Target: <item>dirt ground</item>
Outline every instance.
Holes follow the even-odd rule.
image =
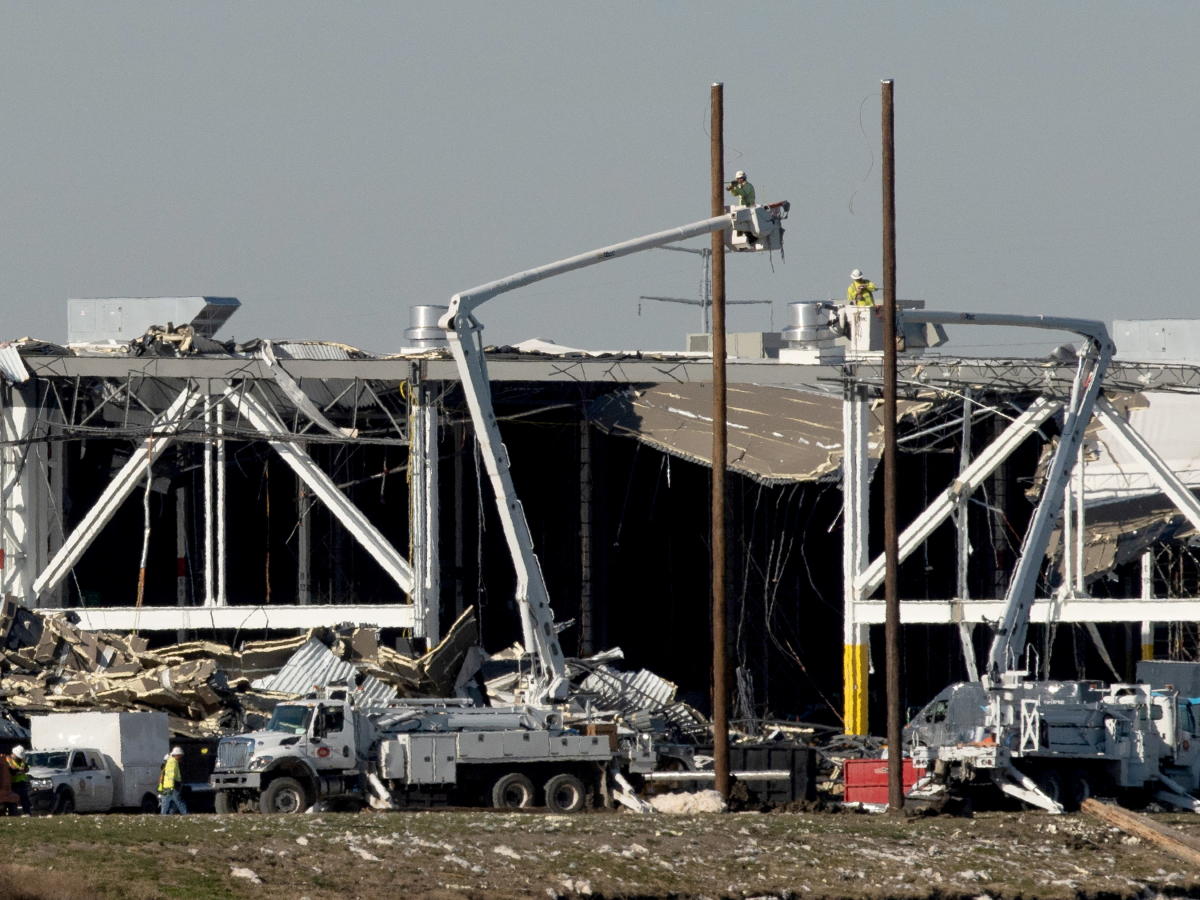
[[[854,813],[744,813],[679,816],[600,812],[572,816],[484,811],[432,811],[263,817],[257,815],[168,817],[111,815],[0,819],[0,840],[6,851],[0,866],[0,897],[46,900],[53,898],[336,898],[412,897],[453,898],[603,897],[812,898],[992,898],[1106,898],[1200,897],[1200,873],[1155,847],[1087,817],[1030,813],[979,813],[970,818],[928,817],[905,819]],[[1200,815],[1162,814],[1154,818],[1200,840]]]

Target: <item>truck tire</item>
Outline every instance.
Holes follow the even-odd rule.
[[[265,814],[296,814],[304,812],[310,804],[305,789],[298,780],[288,777],[279,777],[270,782],[260,797],[260,811]]]
[[[504,809],[528,808],[534,805],[534,786],[530,778],[520,772],[510,772],[500,777],[495,783],[492,789],[492,803],[495,808]]]
[[[578,812],[584,807],[587,797],[587,792],[583,781],[575,775],[567,773],[561,773],[549,779],[544,788],[546,808],[551,812],[568,814]]]
[[[1090,778],[1085,774],[1077,772],[1065,773],[1063,780],[1063,795],[1061,800],[1067,813],[1079,811],[1083,802],[1092,796],[1093,788]]]
[[[157,813],[161,807],[158,798],[153,794],[147,793],[143,795],[140,805],[140,811],[146,814]]]
[[[73,814],[75,811],[75,799],[71,789],[64,787],[60,787],[56,793],[52,809],[52,814],[59,815]]]
[[[214,796],[214,812],[221,815],[235,813],[237,810],[237,805],[232,798],[229,791],[217,791]]]

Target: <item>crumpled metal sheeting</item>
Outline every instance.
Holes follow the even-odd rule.
[[[645,709],[661,709],[673,701],[677,690],[676,685],[645,669],[634,672],[622,672],[605,665],[597,665],[580,685],[581,690],[595,694],[599,702],[607,708],[628,712]]]
[[[634,672],[623,672],[598,664],[579,685],[581,692],[594,694],[598,708],[616,711],[633,727],[639,730],[655,730],[655,719],[659,719],[689,734],[701,733],[707,730],[708,722],[700,713],[686,703],[675,701],[676,685],[645,669]]]
[[[374,677],[360,673],[359,667],[353,663],[338,658],[331,649],[315,638],[310,638],[275,675],[252,682],[254,689],[290,694],[303,694],[317,687],[327,687],[335,685],[348,685],[355,689],[356,696],[383,703],[395,699],[397,695],[396,688],[384,684]],[[356,676],[362,674],[361,684],[357,683]]]

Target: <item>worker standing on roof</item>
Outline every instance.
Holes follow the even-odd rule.
[[[737,198],[742,206],[755,206],[755,190],[753,186],[747,179],[744,171],[739,170],[735,174],[734,180],[728,185],[727,190]]]
[[[25,758],[27,750],[21,745],[16,745],[4,760],[6,767],[9,771],[12,791],[17,795],[23,815],[30,815],[30,799],[29,766]]]
[[[856,268],[850,274],[851,282],[847,290],[847,305],[856,306],[865,306],[870,307],[875,305],[873,293],[878,288],[874,283],[865,278],[861,270]]]
[[[187,809],[182,797],[182,779],[180,765],[180,760],[183,755],[183,749],[176,745],[164,759],[160,772],[160,778],[158,784],[158,792],[160,799],[160,814],[165,815],[175,812],[179,814],[187,814]]]

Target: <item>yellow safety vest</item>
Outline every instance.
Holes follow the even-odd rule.
[[[14,784],[28,781],[28,765],[25,761],[11,755],[6,758],[8,766],[12,770],[11,781]]]
[[[875,284],[865,279],[851,281],[847,291],[847,305],[870,306],[875,306],[873,292],[878,289]]]
[[[174,790],[179,787],[181,780],[181,774],[179,760],[174,756],[170,756],[163,764],[160,773],[160,778],[158,784],[158,793],[165,793]]]

